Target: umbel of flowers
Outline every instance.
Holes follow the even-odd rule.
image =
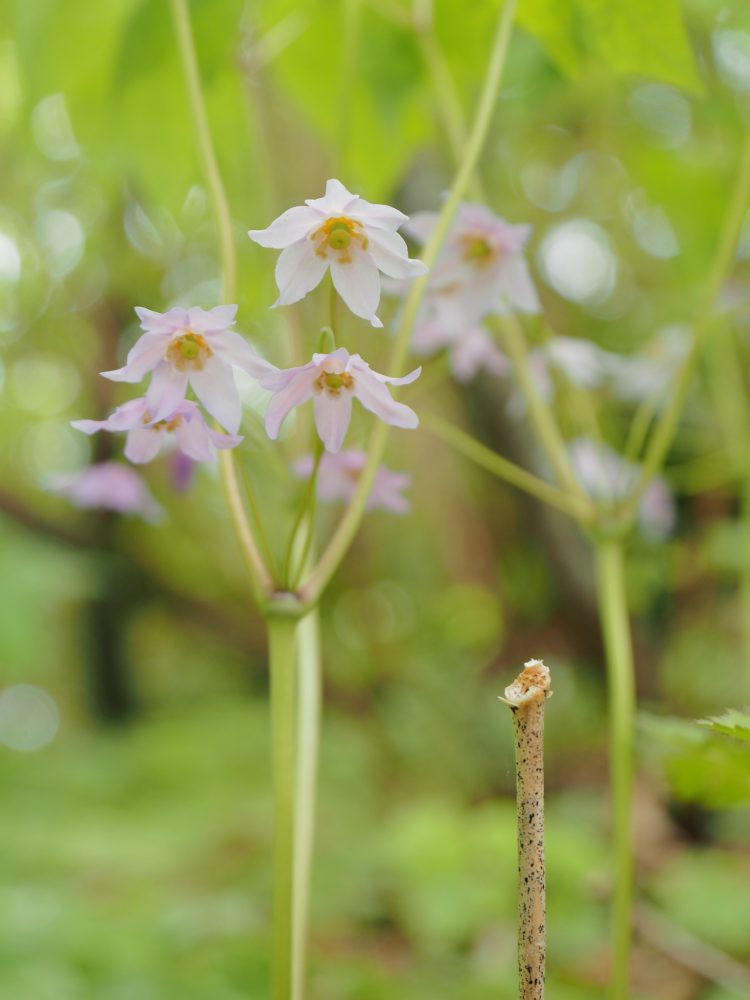
[[[174,307],[162,313],[141,307],[135,308],[144,332],[129,352],[124,367],[101,373],[113,381],[139,383],[151,375],[146,393],[120,406],[105,420],[75,420],[73,426],[89,435],[100,430],[126,433],[125,457],[137,464],[149,462],[169,445],[197,463],[213,459],[217,451],[236,447],[240,443],[241,403],[234,377],[235,367],[245,372],[271,393],[265,418],[266,433],[275,440],[287,415],[295,408],[313,399],[315,425],[325,451],[333,455],[340,450],[350,424],[353,400],[388,424],[413,429],[419,424],[414,410],[392,398],[387,384],[406,385],[420,376],[419,368],[400,378],[376,373],[360,355],[340,347],[326,354],[314,353],[309,363],[281,370],[258,355],[234,328],[237,306],[224,304],[211,309]],[[349,192],[338,180],[328,180],[325,196],[288,210],[264,230],[252,230],[249,235],[261,245],[283,249],[275,268],[280,297],[274,305],[293,304],[317,286],[328,269],[336,290],[355,315],[366,319],[374,326],[383,326],[375,313],[380,300],[380,272],[402,280],[425,272],[423,262],[409,259],[406,245],[397,230],[408,218],[393,207],[372,204]],[[341,467],[324,461],[321,474],[341,477]],[[221,429],[210,426],[205,415],[214,419]],[[356,463],[350,465],[350,474],[355,475]],[[186,398],[191,389],[197,400]]]

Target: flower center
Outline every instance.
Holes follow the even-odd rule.
[[[142,423],[147,426],[147,429],[153,431],[159,431],[174,432],[182,423],[183,419],[181,414],[176,414],[169,420],[164,419],[157,422],[148,427],[151,422],[151,415],[147,410],[142,417]]]
[[[323,370],[313,382],[315,393],[325,392],[329,397],[337,397],[341,395],[341,390],[345,389],[349,391],[353,390],[354,384],[354,379],[351,375],[344,371],[327,371]]]
[[[189,331],[183,335],[171,341],[167,349],[166,357],[178,371],[202,370],[207,360],[212,356],[213,352],[201,335]]]
[[[465,260],[480,266],[486,263],[495,253],[494,249],[483,236],[475,235],[469,235],[464,237],[462,241],[464,248],[463,256]]]
[[[330,250],[336,252],[340,263],[351,263],[351,246],[353,241],[359,242],[362,250],[367,250],[368,242],[360,223],[347,217],[333,217],[328,219],[309,236],[315,243],[315,253],[325,258]]]

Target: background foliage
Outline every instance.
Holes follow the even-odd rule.
[[[170,514],[159,527],[76,512],[44,490],[49,473],[77,468],[113,446],[70,431],[67,420],[103,412],[120,398],[94,374],[122,357],[136,335],[133,304],[160,309],[176,299],[212,306],[219,291],[213,229],[197,163],[167,4],[141,0],[8,0],[0,13],[0,508],[0,771],[5,796],[0,839],[0,993],[25,1000],[231,998],[266,995],[270,829],[265,652],[215,477],[203,470],[188,494],[173,495],[167,462],[149,470],[149,483]],[[511,724],[495,697],[529,655],[545,656],[555,680],[548,725],[551,997],[562,1000],[599,996],[606,977],[607,824],[601,657],[586,546],[567,523],[488,478],[421,432],[393,437],[390,464],[413,472],[413,513],[403,520],[372,514],[325,604],[326,703],[313,941],[313,996],[327,1000],[514,996],[514,829]],[[740,2],[619,2],[524,0],[482,170],[494,209],[512,221],[533,223],[531,254],[548,318],[558,333],[585,337],[625,357],[652,350],[657,332],[689,326],[747,121],[750,80],[750,14]],[[638,540],[630,568],[641,703],[637,846],[640,881],[636,996],[719,1000],[750,995],[739,961],[750,959],[747,713],[695,725],[747,700],[750,668],[738,651],[741,619],[737,581],[745,560],[731,439],[747,429],[727,421],[723,378],[710,344],[668,469],[679,507],[676,533],[665,542]],[[237,232],[242,330],[276,362],[286,350],[269,257],[243,235],[321,188],[345,149],[342,180],[365,196],[413,211],[436,206],[453,169],[410,5],[393,0],[362,5],[359,48],[348,51],[336,2],[197,0],[191,6],[208,107]],[[539,461],[508,400],[513,388],[487,378],[459,390],[443,378],[415,387],[410,403],[464,421],[481,437],[532,467]],[[435,27],[466,113],[478,92],[496,3],[440,0]],[[299,487],[259,429],[262,394],[248,383],[243,467],[263,489],[264,510],[292,510]],[[577,284],[548,251],[567,224],[587,236],[593,285]],[[736,279],[726,293],[746,379],[748,238]],[[634,404],[597,394],[607,438],[621,448]],[[315,298],[294,308],[293,323],[312,345],[326,306]],[[376,368],[388,340],[355,328]],[[340,80],[345,60],[355,63],[356,87],[344,95]],[[572,434],[575,416],[561,405],[560,422]]]

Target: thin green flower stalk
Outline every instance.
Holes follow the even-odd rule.
[[[544,771],[544,708],[551,691],[550,671],[541,660],[530,660],[512,684],[506,687],[504,701],[511,708],[514,723],[517,795],[518,861],[518,960],[519,1000],[543,1000],[545,989],[546,935],[545,808]]]
[[[485,143],[511,38],[517,0],[505,0],[496,27],[489,62],[472,129],[453,183],[422,259],[429,269],[434,264],[460,204],[465,194]],[[302,602],[315,604],[346,554],[360,525],[377,469],[383,455],[388,435],[388,427],[380,422],[372,433],[367,452],[367,460],[360,478],[357,491],[318,562],[298,590]],[[415,321],[426,287],[426,274],[414,280],[406,300],[393,349],[390,370],[397,373],[403,370]]]

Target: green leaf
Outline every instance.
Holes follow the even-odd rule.
[[[703,91],[688,36],[683,23],[678,0],[662,0],[657,5],[650,0],[561,0],[526,0],[519,8],[518,23],[537,39],[553,61],[568,75],[575,76],[604,68],[617,75],[640,75],[663,81],[696,93]]]
[[[660,772],[675,797],[682,801],[699,803],[710,808],[732,808],[750,804],[750,752],[746,746],[727,740],[723,736],[699,727],[695,723],[673,718],[660,718],[642,714],[639,719],[641,733],[644,738],[643,759],[645,765]]]
[[[750,711],[729,710],[721,716],[700,720],[699,724],[707,727],[715,732],[734,737],[738,739],[750,742]]]

